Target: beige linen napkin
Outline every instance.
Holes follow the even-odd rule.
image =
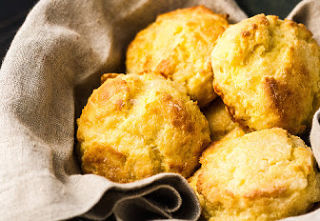
[[[203,4],[219,13],[228,13],[231,22],[238,22],[246,17],[233,0],[163,0],[159,1],[145,0],[41,0],[32,10],[14,39],[0,69],[0,220],[60,220],[80,216],[95,220],[100,220],[112,217],[118,220],[153,220],[160,219],[197,220],[200,213],[199,203],[183,177],[176,174],[163,173],[134,183],[124,184],[117,184],[95,175],[81,175],[73,152],[75,119],[79,114],[93,88],[98,87],[98,79],[103,72],[124,71],[123,64],[125,48],[136,32],[154,20],[157,14],[181,7]],[[319,14],[320,8],[318,0],[303,2],[290,14],[291,18],[308,25],[319,41]],[[316,150],[320,149],[319,140],[320,133],[318,117],[315,117],[311,140],[315,153],[319,160]],[[314,211],[311,216],[320,218],[320,211]]]

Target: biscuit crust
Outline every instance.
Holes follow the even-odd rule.
[[[216,141],[220,140],[229,134],[230,137],[231,133],[235,133],[239,135],[239,136],[245,134],[245,130],[241,128],[239,124],[238,123],[233,121],[232,118],[226,108],[226,107],[220,98],[217,98],[205,108],[204,108],[203,112],[206,117],[208,121],[211,134],[211,137],[212,141]]]
[[[301,139],[280,128],[273,128],[250,133],[240,137],[232,139],[225,139],[215,143],[206,149],[201,158],[201,167],[189,181],[200,197],[200,202],[203,208],[203,214],[209,220],[275,220],[290,216],[297,215],[306,212],[314,202],[320,201],[320,183],[319,176],[311,150],[304,143]]]
[[[218,41],[212,53],[212,66],[214,74],[213,88],[222,98],[233,118],[243,126],[253,130],[258,130],[275,127],[280,127],[288,130],[293,134],[302,134],[310,125],[313,114],[320,107],[320,89],[317,84],[320,80],[320,50],[310,31],[303,25],[289,20],[281,20],[274,16],[267,16],[260,14],[234,25],[227,29]]]
[[[196,104],[187,95],[184,87],[157,75],[150,74],[146,75],[138,75],[108,74],[101,79],[105,82],[98,89],[94,90],[82,112],[81,117],[77,120],[78,126],[77,137],[80,144],[80,152],[82,163],[82,168],[85,173],[92,173],[104,176],[113,181],[122,183],[135,181],[162,172],[175,172],[187,177],[191,174],[198,163],[198,159],[201,152],[210,142],[210,135],[208,123]]]
[[[216,14],[203,6],[198,6],[185,9],[180,9],[158,16],[155,22],[150,25],[145,29],[139,32],[129,46],[127,52],[126,61],[127,73],[151,72],[156,73],[185,85],[188,93],[191,98],[199,103],[200,107],[206,105],[216,97],[212,84],[212,73],[210,61],[210,55],[217,39],[224,31],[229,26],[225,15]]]

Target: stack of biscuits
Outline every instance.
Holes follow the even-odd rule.
[[[92,93],[77,122],[78,149],[83,172],[101,175],[114,182],[126,183],[136,181],[163,172],[174,172],[186,177],[198,197],[203,210],[203,218],[211,221],[222,220],[275,220],[304,213],[310,210],[320,199],[320,175],[311,150],[299,136],[307,132],[311,125],[312,116],[320,105],[320,89],[317,84],[320,80],[320,48],[305,26],[289,20],[281,20],[276,16],[257,15],[235,24],[229,24],[226,15],[219,15],[202,6],[180,9],[158,16],[156,21],[138,33],[127,49],[126,60],[126,74],[109,73],[102,76],[102,85]]]

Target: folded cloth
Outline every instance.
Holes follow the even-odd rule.
[[[307,26],[309,30],[313,33],[314,38],[317,40],[318,44],[320,44],[320,2],[316,0],[304,0],[299,3],[292,11],[288,16],[287,19],[290,19],[295,21],[299,23],[302,23]],[[320,88],[320,84],[319,82],[319,86]]]
[[[166,0],[160,1],[140,0],[41,0],[30,13],[14,39],[0,69],[0,220],[63,220],[79,216],[94,220],[102,220],[107,218],[119,220],[155,220],[160,219],[197,220],[200,215],[200,208],[197,199],[184,178],[176,174],[162,173],[134,183],[122,184],[114,183],[100,176],[81,174],[73,151],[74,147],[75,118],[79,116],[80,112],[93,88],[97,88],[100,75],[105,72],[124,71],[123,60],[126,46],[138,31],[153,21],[158,14],[178,8],[202,4],[219,13],[227,13],[231,22],[237,22],[247,17],[232,0]],[[307,25],[315,33],[319,33],[319,0],[301,2],[289,16],[294,19]],[[319,149],[319,123],[316,116],[312,136],[312,143],[314,149]],[[320,217],[320,211],[314,211],[315,217]],[[319,155],[314,150],[317,160]],[[320,34],[316,34],[318,40]]]

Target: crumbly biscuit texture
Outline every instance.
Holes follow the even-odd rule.
[[[280,128],[273,128],[250,133],[240,137],[231,139],[224,139],[215,143],[205,150],[201,158],[201,167],[189,181],[191,185],[196,191],[203,209],[203,213],[206,218],[211,221],[222,220],[275,220],[290,216],[298,215],[307,211],[313,203],[320,201],[320,189],[319,176],[311,150],[304,143],[301,139]]]
[[[157,75],[138,75],[134,74],[128,75],[121,75],[110,74],[101,78],[104,82],[98,89],[94,90],[82,112],[81,117],[77,120],[78,126],[77,136],[80,146],[80,152],[82,164],[82,168],[85,173],[92,173],[104,176],[113,181],[125,183],[144,178],[162,172],[177,172],[186,177],[190,175],[198,163],[198,159],[201,152],[210,141],[210,134],[207,120],[200,111],[198,106],[187,95],[184,87]]]
[[[212,66],[214,74],[214,89],[221,97],[236,121],[252,130],[258,130],[275,127],[280,127],[288,130],[293,134],[303,133],[310,125],[313,114],[319,108],[320,100],[320,90],[319,86],[320,78],[320,50],[310,31],[303,25],[289,20],[281,20],[274,16],[267,16],[260,14],[231,26],[226,30],[218,41],[212,53]]]
[[[220,140],[229,134],[229,136],[234,133],[240,135],[238,136],[243,135],[245,134],[245,130],[240,127],[238,123],[233,121],[224,104],[221,99],[216,99],[205,108],[203,112],[206,117],[208,121],[211,134],[212,141],[216,141]]]
[[[158,16],[155,22],[150,25],[145,29],[139,32],[135,38],[128,47],[126,61],[127,73],[151,72],[159,74],[185,85],[188,93],[193,100],[198,101],[199,106],[204,106],[216,97],[212,84],[212,71],[210,61],[210,56],[217,39],[224,31],[229,26],[225,16],[216,14],[203,6],[198,6],[185,9],[180,9]]]

